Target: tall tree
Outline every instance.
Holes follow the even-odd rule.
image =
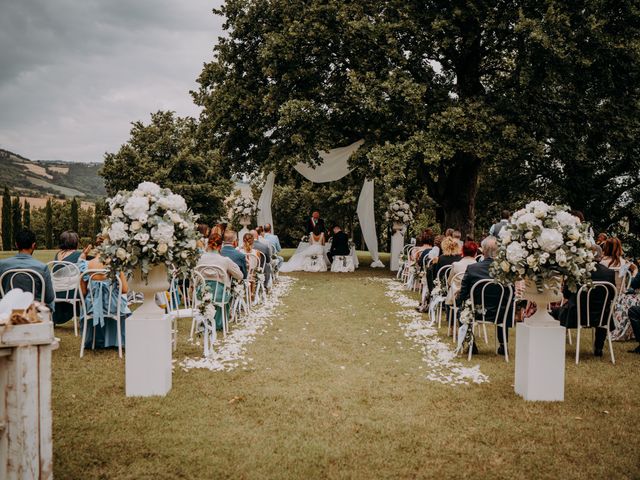
[[[27,199],[24,201],[23,214],[23,218],[22,223],[25,229],[31,229],[31,208],[30,204]]]
[[[45,209],[45,227],[44,231],[45,241],[45,245],[47,249],[52,249],[54,244],[53,237],[53,204],[50,198],[47,201]]]
[[[231,174],[216,151],[203,147],[203,143],[199,141],[198,122],[192,118],[176,117],[173,112],[160,112],[152,113],[149,125],[134,121],[129,140],[118,152],[106,154],[101,174],[104,178],[108,194],[113,195],[119,190],[133,190],[141,181],[152,181],[183,196],[192,210],[201,216],[202,220],[210,223],[224,215],[224,200],[231,192]]]
[[[18,232],[22,230],[22,207],[20,197],[15,197],[12,202],[12,229],[14,236]]]
[[[76,197],[73,197],[70,204],[70,224],[71,230],[77,233],[79,232],[79,224],[78,203]]]
[[[4,251],[12,250],[13,248],[12,217],[11,198],[9,189],[5,186],[2,202],[2,246]]]
[[[102,201],[97,201],[95,205],[94,218],[93,225],[92,238],[95,239],[100,233],[102,229],[102,224],[104,208],[104,205]]]
[[[385,187],[406,187],[408,197],[423,196],[416,191],[424,188],[441,209],[444,224],[466,231],[473,231],[476,197],[481,176],[495,165],[510,167],[545,165],[542,183],[554,182],[548,177],[566,165],[565,177],[576,170],[602,173],[594,167],[605,156],[617,178],[626,178],[636,172],[632,145],[638,123],[639,12],[636,1],[581,0],[577,2],[522,0],[385,1],[357,0],[353,2],[285,0],[262,2],[228,0],[218,12],[226,17],[226,36],[215,46],[215,59],[204,67],[194,99],[203,109],[202,128],[210,142],[238,171],[281,170],[298,161],[316,162],[317,151],[363,138],[365,143],[351,161],[363,174],[385,178]],[[597,194],[591,191],[590,205],[597,205]]]

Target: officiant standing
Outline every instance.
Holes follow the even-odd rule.
[[[325,222],[320,216],[319,211],[314,211],[311,216],[306,222],[305,231],[307,235],[310,235],[314,230],[316,226],[319,226],[322,232],[326,232]]]

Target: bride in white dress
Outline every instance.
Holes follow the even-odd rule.
[[[280,272],[292,272],[297,271],[320,272],[328,271],[324,256],[325,235],[317,226],[313,233],[310,234],[309,239],[310,245],[300,252],[296,253],[286,262],[280,267]]]

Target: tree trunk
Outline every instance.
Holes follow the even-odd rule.
[[[463,154],[459,153],[454,156],[454,165],[447,176],[445,189],[441,198],[441,203],[444,213],[444,228],[453,228],[462,232],[463,238],[468,234],[473,236],[474,232],[475,206],[475,201],[478,188],[478,179],[480,167],[480,161],[471,154]]]

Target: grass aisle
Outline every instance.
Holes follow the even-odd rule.
[[[248,365],[226,373],[203,370],[175,371],[173,390],[163,399],[128,399],[124,397],[124,363],[112,352],[88,352],[84,359],[78,359],[79,342],[68,327],[56,330],[63,340],[54,361],[54,446],[56,478],[439,478],[506,478],[619,478],[640,476],[637,453],[639,413],[638,360],[621,352],[629,345],[618,345],[619,362],[616,366],[585,356],[583,364],[567,367],[567,401],[562,404],[525,404],[513,395],[513,362],[507,365],[481,346],[481,354],[473,360],[489,378],[489,383],[452,386],[426,380],[427,368],[419,348],[398,327],[400,307],[385,296],[385,284],[367,278],[387,273],[363,269],[355,274],[300,274],[270,326],[247,348]],[[197,348],[186,344],[189,322],[183,320],[177,360],[197,354]]]

